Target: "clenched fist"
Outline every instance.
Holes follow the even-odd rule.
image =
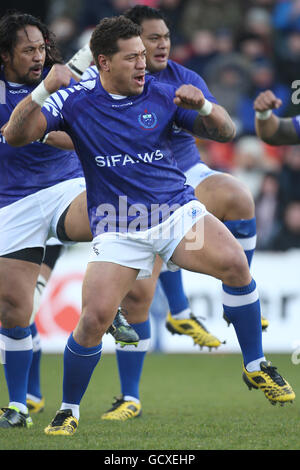
[[[69,68],[66,65],[54,64],[51,69],[44,81],[44,85],[46,89],[50,94],[56,91],[60,88],[69,86],[72,74]]]
[[[176,90],[175,94],[174,103],[177,105],[186,109],[192,109],[197,110],[201,109],[205,102],[205,98],[201,90],[194,86],[189,84],[190,85],[183,85]]]
[[[278,109],[282,104],[282,103],[281,99],[277,98],[271,90],[266,90],[268,91],[261,92],[257,97],[254,102],[254,107],[255,111],[261,112],[272,109]]]

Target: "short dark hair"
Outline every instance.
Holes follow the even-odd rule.
[[[118,52],[119,48],[117,42],[120,39],[130,39],[133,37],[140,36],[141,32],[141,28],[139,26],[123,15],[115,16],[116,17],[103,18],[93,31],[90,42],[90,48],[93,55],[94,61],[98,68],[98,57],[100,53],[107,56],[111,56]]]
[[[135,23],[141,26],[141,25],[144,20],[153,20],[151,19],[163,20],[167,25],[167,20],[163,14],[159,9],[152,8],[144,5],[137,5],[129,9],[124,12],[124,16],[125,16]]]
[[[34,26],[38,28],[42,34],[45,42],[46,52],[45,66],[51,66],[55,63],[63,63],[63,61],[54,40],[54,34],[50,32],[46,25],[37,18],[31,15],[12,10],[7,12],[0,20],[0,66],[2,63],[1,54],[7,53],[11,56],[13,56],[14,49],[18,41],[17,34],[19,30],[23,29],[25,30],[26,26]]]

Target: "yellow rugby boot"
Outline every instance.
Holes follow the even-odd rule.
[[[109,420],[124,421],[141,416],[142,411],[141,410],[141,404],[134,401],[125,401],[122,395],[121,397],[115,399],[112,408],[102,415],[101,419],[105,420]]]
[[[211,348],[218,348],[222,344],[220,340],[210,333],[208,331],[203,324],[197,317],[190,313],[190,318],[186,319],[175,319],[169,311],[166,322],[166,327],[172,334],[187,335],[191,337],[194,341],[194,344],[198,344],[200,348],[207,347],[211,350]]]
[[[38,402],[34,401],[29,398],[27,398],[26,403],[28,409],[30,413],[39,413],[43,411],[44,410],[45,402],[44,398],[40,398],[42,399]]]
[[[75,433],[78,426],[78,420],[72,415],[72,411],[70,408],[65,410],[58,410],[54,418],[50,424],[43,431],[48,435],[57,435],[70,436]]]
[[[264,331],[268,328],[269,324],[269,322],[265,317],[261,316],[261,320],[262,330]]]
[[[295,394],[293,390],[286,380],[277,372],[277,368],[271,365],[271,362],[267,361],[262,361],[260,364],[261,371],[249,372],[243,367],[243,379],[250,391],[253,388],[262,390],[268,400],[274,405],[278,402],[281,406],[288,402],[292,402],[295,398]]]

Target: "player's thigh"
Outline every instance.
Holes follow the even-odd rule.
[[[0,320],[3,326],[9,328],[17,326],[27,327],[32,312],[34,291],[38,275],[41,267],[38,263],[17,259],[4,257],[0,257]]]
[[[127,314],[126,319],[131,323],[139,323],[147,320],[154,295],[158,278],[161,270],[162,262],[161,258],[157,255],[155,262],[151,278],[136,280],[133,286],[123,300],[121,305],[125,310]]]
[[[245,255],[240,245],[225,226],[217,218],[210,214],[207,214],[195,224],[191,230],[186,234],[176,248],[171,258],[172,262],[185,269],[210,275],[233,285],[243,285],[251,280],[247,262]]]
[[[92,241],[92,236],[89,221],[87,207],[87,202],[86,191],[84,191],[75,198],[71,203],[66,211],[65,217],[63,222],[65,231],[69,239],[75,241]]]
[[[241,182],[236,178],[231,175],[224,173],[215,173],[203,180],[195,189],[195,194],[198,200],[204,204],[209,212],[216,216],[220,220],[250,219],[254,217],[255,213],[253,198],[249,189]]]

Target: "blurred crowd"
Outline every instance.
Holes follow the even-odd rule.
[[[1,2],[0,15],[11,7],[39,16],[55,34],[63,56],[66,61],[82,46],[88,42],[92,30],[103,17],[122,14],[125,10],[136,4],[143,4],[161,9],[169,23],[172,42],[172,59],[199,73],[205,80],[218,102],[226,108],[237,125],[237,137],[233,143],[227,144],[198,141],[201,156],[211,167],[231,173],[245,181],[255,197],[258,235],[257,248],[261,250],[283,250],[300,247],[300,147],[271,147],[260,141],[255,135],[253,101],[260,91],[271,89],[284,103],[275,113],[282,117],[300,114],[300,106],[292,102],[292,83],[300,78],[300,0],[79,0],[28,1]]]

